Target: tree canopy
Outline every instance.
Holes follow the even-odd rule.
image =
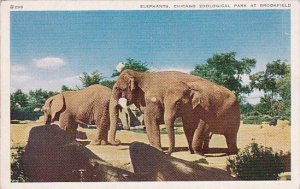
[[[94,84],[100,84],[100,83],[104,78],[101,73],[97,70],[94,71],[90,74],[86,73],[88,72],[83,72],[83,74],[84,75],[80,76],[80,81],[82,82],[83,86],[83,87],[87,87]]]
[[[270,114],[273,116],[285,116],[286,118],[290,118],[291,101],[290,78],[291,80],[290,73],[290,65],[284,61],[276,60],[266,65],[266,70],[258,72],[254,74],[250,75],[251,84],[251,88],[255,88],[264,92],[264,97],[262,97],[260,103],[257,107],[259,112],[266,114]]]
[[[214,54],[211,58],[207,59],[206,63],[202,64],[198,64],[191,73],[193,75],[199,76],[210,80],[218,84],[222,85],[231,90],[235,92],[238,97],[241,94],[247,94],[251,92],[250,86],[243,84],[242,79],[243,74],[250,74],[252,69],[256,64],[256,60],[248,58],[243,58],[237,61],[235,52],[227,52],[229,53]]]
[[[146,72],[150,70],[148,67],[149,66],[145,63],[142,63],[141,61],[130,58],[129,58],[124,62],[123,63],[123,67],[120,71],[116,70],[114,70],[114,74],[113,72],[112,77],[114,77],[119,76],[122,72],[123,71],[127,69],[128,69],[141,72]]]

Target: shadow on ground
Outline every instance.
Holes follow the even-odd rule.
[[[28,143],[25,148],[24,158],[23,159],[25,172],[30,182],[82,182],[105,181],[200,181],[205,180],[209,181],[214,180],[234,180],[226,171],[218,169],[201,166],[194,162],[190,162],[169,156],[158,150],[144,143],[136,142],[130,144],[129,150],[134,173],[113,166],[100,158],[90,150],[83,145],[69,137],[64,130],[60,129],[57,125],[45,125],[32,128],[29,135]]]

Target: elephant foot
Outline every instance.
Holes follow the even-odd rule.
[[[97,140],[94,140],[89,144],[94,145],[107,145],[108,143],[108,142],[104,140],[100,140],[96,139]]]
[[[205,156],[205,153],[196,151],[195,154],[202,155],[200,156]]]
[[[114,146],[120,145],[121,143],[121,141],[117,139],[113,141],[109,141],[110,144]]]
[[[170,155],[173,153],[173,150],[166,150],[168,151],[163,151],[165,154]]]

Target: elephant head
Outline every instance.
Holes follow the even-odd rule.
[[[208,107],[208,103],[209,103],[208,99],[202,91],[191,88],[192,87],[187,84],[182,82],[178,82],[178,83],[171,84],[171,86],[167,89],[166,90],[166,94],[164,100],[164,106],[165,110],[164,115],[164,119],[169,139],[169,148],[167,152],[167,153],[171,154],[175,146],[175,145],[174,122],[176,118],[183,114],[188,114],[192,117],[194,109],[199,106],[202,108],[206,109]]]
[[[59,95],[56,95],[47,99],[43,107],[42,106],[42,110],[44,113],[44,118],[45,124],[49,124],[57,120],[58,116],[58,113],[62,111],[64,107],[64,96],[61,94],[57,94]]]
[[[139,84],[141,80],[139,79],[142,77],[143,73],[130,70],[124,70],[120,75],[113,87],[112,94],[111,96],[109,109],[110,115],[110,125],[109,136],[108,140],[112,145],[116,145],[120,144],[120,141],[115,139],[117,121],[118,117],[119,107],[118,102],[120,98],[126,98],[128,103],[137,103],[141,97],[141,91],[138,85]]]

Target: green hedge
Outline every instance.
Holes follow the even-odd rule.
[[[34,121],[40,119],[38,118],[44,114],[41,112],[31,112],[33,113],[29,112],[17,111],[12,111],[11,114],[11,120],[30,120]]]
[[[245,117],[243,120],[243,124],[262,124],[262,120],[260,116],[247,116],[249,117]]]

